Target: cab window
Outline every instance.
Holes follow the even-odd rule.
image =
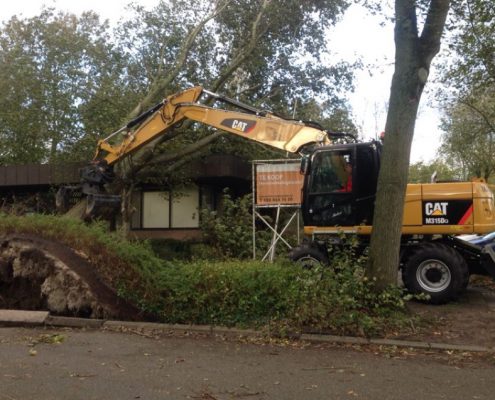
[[[333,192],[335,193],[344,192],[348,193],[352,191],[352,158],[350,153],[346,152],[321,152],[316,155],[312,165],[312,174],[309,189],[310,193],[326,193]]]

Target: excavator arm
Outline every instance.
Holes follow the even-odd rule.
[[[87,197],[86,218],[115,212],[120,200],[119,196],[107,194],[105,187],[115,179],[113,167],[127,157],[159,138],[163,138],[184,121],[189,120],[222,130],[235,135],[292,153],[300,152],[305,146],[317,144],[330,144],[329,133],[317,125],[294,120],[285,119],[266,111],[260,110],[227,97],[210,92],[198,86],[171,95],[98,143],[94,160],[87,166],[81,170],[81,185],[74,187],[64,187],[59,190],[56,197],[57,210],[64,211],[69,208],[71,193],[79,191]],[[206,95],[217,101],[229,105],[229,109],[211,107],[199,102],[202,95]],[[235,107],[235,111],[229,110]]]
[[[258,110],[229,98],[212,93],[200,87],[195,87],[168,97],[152,109],[136,119],[122,129],[102,140],[98,144],[95,159],[105,159],[108,165],[112,165],[157,138],[165,135],[175,126],[186,120],[191,120],[212,127],[282,150],[292,153],[296,153],[309,144],[330,144],[326,131],[307,125],[302,122],[280,118],[270,113]],[[241,111],[234,111],[210,107],[198,102],[202,94],[207,94],[225,102],[238,107]],[[124,140],[114,146],[110,142],[111,138],[127,130]],[[133,130],[132,123],[140,122]]]

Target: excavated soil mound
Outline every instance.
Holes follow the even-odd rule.
[[[47,240],[34,236],[22,234],[17,234],[0,237],[0,308],[39,310],[47,310],[55,314],[73,316],[97,318],[111,318],[127,320],[140,320],[144,319],[138,308],[119,297],[114,290],[102,281],[97,271],[82,254],[77,253],[72,249],[65,245],[55,241]]]

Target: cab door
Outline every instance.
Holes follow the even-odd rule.
[[[379,165],[379,147],[374,142],[368,143],[337,145],[318,150],[313,154],[304,185],[302,207],[304,223],[307,226],[354,226],[362,224],[370,225],[372,222]]]
[[[354,178],[355,150],[347,147],[337,149],[317,150],[313,155],[309,174],[306,178],[303,199],[303,217],[305,225],[310,226],[352,226],[355,222],[354,197],[355,197]]]

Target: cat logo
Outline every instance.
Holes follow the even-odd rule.
[[[425,215],[432,216],[446,216],[447,214],[447,210],[448,202],[436,202],[434,203],[429,202],[425,203]]]
[[[425,219],[425,224],[441,224],[439,225],[449,224],[449,219],[445,217],[447,217],[447,210],[448,202],[424,202],[424,210],[426,218]]]
[[[221,123],[222,126],[226,127],[239,132],[244,133],[249,133],[253,130],[256,125],[256,121],[252,120],[244,119],[234,119],[228,118],[230,119],[224,119]]]
[[[239,131],[243,132],[246,130],[247,124],[247,123],[242,121],[236,120],[234,120],[232,124],[232,128],[235,129],[239,130]]]
[[[435,201],[422,201],[422,219],[424,225],[458,225],[473,224],[473,204],[472,200],[452,200],[444,201],[439,200]]]

